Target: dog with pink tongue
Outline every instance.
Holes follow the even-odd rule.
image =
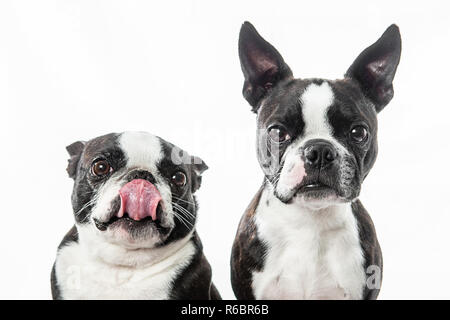
[[[161,138],[144,132],[125,132],[119,134],[113,133],[98,137],[86,142],[78,141],[66,147],[70,157],[67,169],[69,175],[74,181],[72,200],[75,224],[59,245],[55,262],[51,274],[52,295],[54,299],[221,299],[211,279],[211,268],[203,253],[202,244],[195,228],[198,206],[195,193],[201,185],[202,173],[208,168],[204,162]]]

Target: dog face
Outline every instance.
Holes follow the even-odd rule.
[[[398,28],[394,25],[388,28],[379,40],[360,54],[341,80],[307,79],[294,79],[290,69],[276,49],[261,37],[250,23],[246,22],[241,29],[239,43],[239,55],[245,79],[243,90],[243,94],[257,115],[257,153],[260,164],[275,194],[281,201],[288,203],[294,200],[313,207],[324,207],[334,203],[351,201],[359,195],[362,182],[374,164],[377,153],[377,113],[381,111],[393,97],[392,83],[400,57],[401,41]]]
[[[113,133],[93,139],[87,142],[76,142],[67,147],[70,157],[67,172],[75,180],[72,196],[72,204],[77,225],[110,243],[121,245],[128,248],[149,248],[161,246],[184,237],[193,230],[196,220],[196,212],[197,206],[194,194],[201,184],[201,174],[208,168],[200,158],[193,157],[170,143],[150,134],[141,132],[126,132],[119,134]]]

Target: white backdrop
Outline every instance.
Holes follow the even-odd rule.
[[[70,201],[72,182],[65,173],[67,156],[65,146],[78,139],[87,139],[110,132],[141,130],[152,132],[203,158],[209,166],[198,194],[200,205],[198,229],[213,270],[213,278],[224,298],[234,298],[229,281],[229,256],[236,228],[241,215],[262,181],[262,173],[256,160],[254,141],[255,117],[241,94],[243,81],[237,53],[237,41],[241,23],[247,19],[279,50],[297,77],[339,78],[362,50],[376,40],[391,23],[399,24],[403,39],[403,53],[395,81],[395,98],[379,117],[379,157],[363,188],[361,197],[375,223],[384,255],[384,280],[380,298],[449,298],[450,243],[449,174],[446,164],[450,157],[448,138],[450,126],[449,84],[450,30],[448,1],[345,1],[232,1],[56,1],[1,1],[0,6],[0,164],[1,172],[0,195],[0,298],[50,298],[49,276],[57,245],[73,223]]]

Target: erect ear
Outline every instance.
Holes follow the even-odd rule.
[[[357,81],[366,95],[375,105],[377,112],[381,111],[389,102],[392,98],[394,94],[393,86],[392,84],[400,58],[401,52],[401,38],[399,29],[395,24],[391,25],[375,43],[363,51],[357,58],[345,74],[345,77],[353,79]]]
[[[281,80],[292,77],[292,72],[279,53],[274,47],[260,36],[252,24],[245,21],[241,28],[239,38],[239,55],[241,66],[245,79],[243,90],[243,95],[252,107],[252,111],[256,112],[262,99],[272,87],[276,85]]]
[[[191,157],[192,169],[192,189],[191,187],[192,193],[193,193],[197,191],[200,188],[202,179],[202,174],[206,169],[207,171],[208,167],[204,161],[201,158],[194,156]]]
[[[70,156],[68,163],[67,170],[69,177],[75,179],[76,175],[77,166],[80,158],[85,146],[85,142],[81,141],[78,141],[73,143],[66,147],[66,149],[68,152]]]

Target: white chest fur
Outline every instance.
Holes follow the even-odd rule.
[[[136,267],[115,265],[105,262],[96,256],[81,243],[73,243],[64,247],[59,251],[55,267],[58,284],[63,299],[168,299],[170,294],[172,281],[184,267],[191,261],[195,248],[191,242],[187,242],[173,254],[154,264]]]
[[[295,204],[284,204],[274,197],[272,193],[266,189],[263,193],[255,215],[255,221],[260,239],[266,244],[267,250],[264,267],[261,271],[253,273],[253,291],[256,299],[361,299],[365,283],[364,260],[359,241],[357,223],[352,213],[350,204],[344,204],[316,211],[312,211]]]

